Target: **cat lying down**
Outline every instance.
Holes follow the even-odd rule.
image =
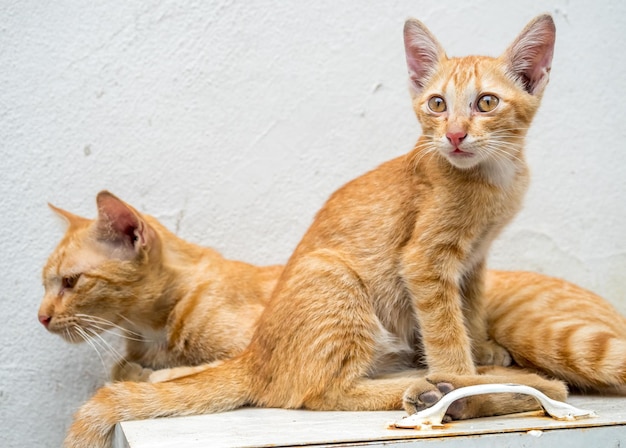
[[[98,336],[103,331],[118,329],[126,340],[126,352],[112,370],[112,380],[146,380],[153,369],[195,365],[232,357],[241,352],[249,342],[257,322],[282,271],[282,266],[259,267],[237,261],[227,260],[214,250],[189,243],[172,234],[154,218],[140,213],[110,193],[102,190],[97,196],[98,217],[94,220],[79,217],[56,207],[50,207],[68,222],[67,231],[43,268],[44,297],[39,310],[39,321],[50,331],[70,342],[88,341],[97,348],[107,349],[107,342]]]
[[[141,213],[109,192],[101,191],[96,198],[98,213],[97,219],[82,218],[54,206],[50,207],[68,223],[66,234],[50,256],[43,271],[45,295],[39,310],[39,319],[46,328],[69,342],[90,341],[101,350],[104,343],[96,335],[104,331],[119,330],[126,340],[126,354],[112,369],[112,380],[148,381],[153,370],[198,365],[229,358],[241,352],[250,340],[257,321],[282,271],[282,266],[257,267],[243,262],[226,260],[214,250],[184,241],[169,231],[154,218]],[[485,289],[485,308],[489,336],[508,350],[516,365],[531,368],[565,380],[572,385],[585,389],[600,389],[622,384],[623,380],[601,367],[601,359],[594,359],[600,353],[618,360],[626,351],[626,321],[611,304],[595,294],[566,281],[531,272],[487,270]],[[173,379],[178,371],[169,370],[155,374],[153,380]],[[560,351],[568,355],[557,359],[554,355]],[[183,376],[191,371],[184,368],[177,373]]]

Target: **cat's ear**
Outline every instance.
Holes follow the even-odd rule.
[[[404,38],[406,57],[409,75],[411,95],[414,97],[422,91],[430,76],[436,71],[439,61],[446,58],[445,52],[440,44],[423,23],[415,19],[410,19],[405,22],[404,31]]]
[[[98,217],[96,223],[97,234],[98,238],[113,244],[121,245],[129,249],[138,250],[148,244],[149,231],[146,223],[134,209],[108,191],[100,191],[97,196]]]
[[[556,29],[552,17],[546,14],[538,16],[529,23],[506,51],[503,56],[510,73],[518,82],[522,84],[527,92],[533,95],[541,94],[548,82],[555,42]]]
[[[77,227],[81,224],[89,223],[89,220],[57,207],[50,203],[48,203],[48,207],[53,211],[67,223],[69,227]]]

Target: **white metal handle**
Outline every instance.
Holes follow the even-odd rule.
[[[566,403],[551,399],[541,392],[529,386],[516,384],[484,384],[465,387],[453,390],[445,395],[434,405],[415,414],[403,418],[391,425],[397,428],[410,428],[426,430],[442,426],[442,422],[448,408],[453,402],[461,398],[476,395],[496,393],[512,393],[530,395],[537,399],[548,415],[559,420],[574,420],[589,417],[595,417],[596,413],[591,410],[580,409]]]

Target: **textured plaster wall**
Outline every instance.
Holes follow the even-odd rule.
[[[546,11],[553,13],[558,29],[552,80],[528,140],[528,157],[534,176],[524,210],[495,245],[490,261],[492,267],[530,269],[561,276],[599,292],[626,313],[624,269],[626,265],[626,119],[625,2],[539,1],[416,1],[375,2],[322,0],[313,2],[245,1],[106,0],[45,2],[30,0],[0,3],[0,241],[2,252],[0,259],[0,447],[59,447],[72,413],[104,380],[104,370],[96,354],[86,345],[70,346],[44,331],[35,318],[41,294],[40,269],[64,228],[46,206],[46,201],[90,217],[95,215],[94,194],[104,187],[155,216],[186,239],[216,247],[228,256],[258,263],[284,263],[327,195],[345,182],[384,161],[410,150],[419,133],[407,93],[401,29],[404,19],[412,15],[425,21],[452,56],[473,53],[498,55],[532,17]]]

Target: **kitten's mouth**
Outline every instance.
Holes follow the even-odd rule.
[[[464,151],[457,147],[450,154],[457,157],[470,157],[474,156],[474,154],[470,152]]]

